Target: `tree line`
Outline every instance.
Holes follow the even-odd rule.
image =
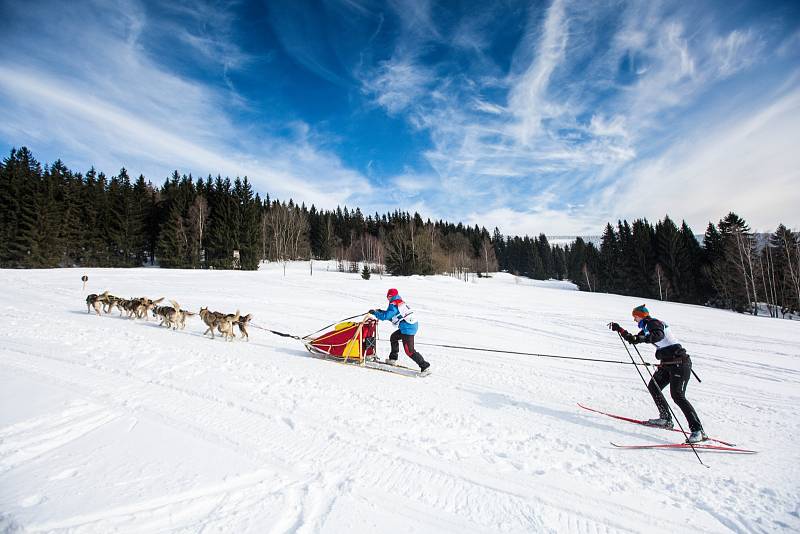
[[[129,267],[153,264],[168,268],[257,269],[260,261],[285,261],[301,259],[337,259],[343,264],[366,263],[400,275],[444,273],[457,274],[497,271],[498,265],[487,229],[422,220],[419,215],[400,211],[365,216],[360,209],[319,210],[314,206],[259,197],[247,178],[210,177],[198,179],[174,171],[159,188],[140,175],[133,180],[124,168],[112,177],[92,169],[83,174],[69,170],[60,160],[43,167],[27,148],[13,149],[0,165],[0,268],[37,268],[82,266],[101,267]]]
[[[26,148],[14,149],[0,164],[0,268],[83,267],[127,267],[155,264],[169,268],[257,269],[260,262],[306,259],[337,259],[340,268],[358,272],[358,265],[399,275],[444,273],[459,277],[503,271],[538,279],[569,279],[585,290],[716,306],[755,313],[758,302],[765,303],[773,315],[800,311],[800,236],[782,225],[764,240],[753,234],[745,221],[732,212],[716,224],[709,223],[701,244],[685,221],[679,227],[668,216],[654,225],[645,219],[607,225],[598,246],[579,238],[567,245],[550,244],[546,236],[504,236],[496,227],[492,235],[483,227],[428,220],[406,212],[364,215],[359,208],[323,210],[288,201],[259,197],[247,178],[197,178],[173,172],[159,188],[140,175],[133,180],[124,168],[111,178],[93,168],[83,174],[69,170],[60,160],[43,167]]]
[[[581,290],[604,292],[718,307],[755,314],[765,311],[774,317],[800,313],[800,235],[781,224],[769,235],[754,234],[744,219],[731,211],[716,224],[709,222],[701,243],[684,220],[679,227],[668,215],[654,225],[645,219],[607,224],[598,246],[579,238],[563,248],[552,247],[549,256],[542,244],[546,238],[542,235],[534,245],[523,249],[533,257],[530,266],[543,265],[548,277],[555,273],[546,269],[566,270],[565,277],[578,285]]]

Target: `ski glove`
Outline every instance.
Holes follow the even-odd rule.
[[[371,309],[369,310],[368,310],[367,314],[374,315],[374,314],[376,310],[372,309]]]
[[[624,337],[629,336],[630,334],[616,322],[612,322],[607,325],[612,331],[617,332]]]
[[[645,341],[644,336],[634,335],[627,332],[626,331],[623,335],[622,333],[623,338],[629,343],[633,345],[644,342]]]

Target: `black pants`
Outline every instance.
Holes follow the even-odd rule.
[[[423,370],[427,369],[431,365],[414,349],[414,335],[403,334],[398,329],[390,337],[391,351],[389,355],[389,359],[396,360],[398,359],[399,349],[399,342],[402,340],[405,353]]]
[[[691,431],[702,430],[702,425],[693,407],[685,397],[685,392],[688,382],[691,377],[691,359],[685,355],[683,363],[661,366],[654,374],[648,385],[648,389],[659,411],[659,416],[664,419],[670,420],[672,419],[667,402],[663,395],[662,390],[668,383],[670,386],[670,393],[673,400],[683,413],[687,420]]]

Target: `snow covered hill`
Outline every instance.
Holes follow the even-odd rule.
[[[275,264],[256,272],[97,269],[89,270],[0,271],[0,298],[4,324],[0,346],[0,531],[55,532],[384,532],[800,532],[800,323],[671,303],[647,302],[654,314],[668,322],[688,349],[702,383],[692,380],[687,391],[709,434],[761,452],[753,456],[700,452],[704,468],[691,451],[617,450],[608,443],[670,443],[677,434],[617,421],[579,409],[576,402],[635,417],[655,417],[655,408],[633,366],[429,347],[421,343],[461,345],[626,361],[627,353],[605,324],[613,320],[634,328],[628,313],[641,299],[569,291],[569,284],[537,283],[502,274],[468,283],[445,277],[379,278],[340,273],[294,263],[285,273]],[[194,311],[201,307],[254,314],[255,325],[302,336],[338,319],[384,305],[386,289],[396,286],[420,318],[419,349],[432,364],[434,375],[420,380],[313,359],[299,342],[252,328],[250,342],[203,338],[203,323],[195,316],[182,331],[166,330],[153,322],[86,313],[85,295],[107,289],[119,296],[167,297]],[[391,325],[381,322],[379,349],[386,355]],[[87,292],[81,290],[80,275],[88,273]],[[652,362],[651,347],[642,350]]]

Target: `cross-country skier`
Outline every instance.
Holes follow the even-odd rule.
[[[414,313],[399,295],[397,289],[388,289],[387,296],[389,304],[386,310],[377,310],[373,309],[368,312],[380,320],[387,320],[399,328],[390,337],[391,351],[385,363],[398,366],[399,341],[402,340],[405,352],[420,368],[421,373],[425,374],[429,372],[430,363],[426,362],[420,353],[414,349],[414,337],[418,330],[418,324]]]
[[[697,443],[708,439],[696,412],[685,396],[685,391],[691,375],[692,362],[688,354],[671,332],[667,324],[651,316],[646,306],[641,304],[632,310],[633,319],[641,330],[635,335],[628,332],[617,323],[609,323],[609,328],[618,333],[630,344],[646,343],[654,344],[657,348],[655,356],[659,361],[657,369],[648,385],[648,389],[659,411],[659,418],[647,420],[649,425],[666,428],[673,428],[673,423],[670,411],[661,389],[669,384],[672,399],[682,411],[688,421],[691,433],[687,439],[687,443]]]

